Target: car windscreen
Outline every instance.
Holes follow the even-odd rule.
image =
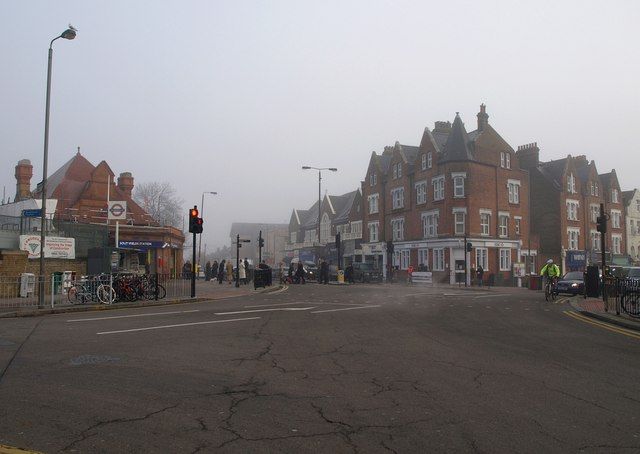
[[[581,272],[576,271],[572,272],[567,272],[563,278],[565,280],[583,280],[583,273]]]
[[[633,278],[640,278],[640,268],[631,268],[627,270],[629,271],[628,272],[627,276]]]

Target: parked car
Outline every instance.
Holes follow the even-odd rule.
[[[581,271],[572,271],[566,273],[562,278],[558,280],[556,288],[558,293],[570,294],[575,295],[584,293],[584,273]]]
[[[382,274],[372,263],[364,262],[355,262],[352,264],[353,268],[353,278],[355,282],[382,282]]]

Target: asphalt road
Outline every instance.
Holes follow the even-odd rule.
[[[167,453],[212,452],[254,453],[271,452],[311,453],[444,452],[640,452],[640,339],[593,325],[569,315],[569,305],[545,302],[541,294],[512,288],[489,292],[382,285],[327,286],[308,284],[277,293],[193,304],[0,320],[0,443],[44,452]]]

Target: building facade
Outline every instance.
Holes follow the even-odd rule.
[[[435,281],[454,283],[471,275],[471,270],[481,266],[488,275],[492,275],[496,284],[515,284],[528,257],[535,257],[535,250],[530,246],[528,172],[520,168],[515,151],[489,124],[485,106],[481,105],[477,129],[468,133],[458,113],[453,122],[437,122],[432,132],[426,127],[419,146],[396,145],[385,149],[381,155],[372,154],[365,179],[362,183],[365,212],[363,218],[364,242],[362,246],[364,260],[382,265],[387,275],[391,269],[403,271],[411,267],[431,269]],[[466,252],[466,243],[471,245],[471,252]],[[394,251],[392,257],[386,251],[392,247]]]
[[[637,188],[629,191],[624,191],[622,195],[625,209],[626,229],[626,241],[625,241],[627,253],[631,261],[637,265],[640,260],[640,192]]]

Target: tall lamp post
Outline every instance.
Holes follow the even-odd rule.
[[[41,189],[42,193],[41,202],[41,229],[40,248],[39,271],[40,276],[39,281],[39,306],[43,308],[45,301],[45,262],[44,255],[45,239],[46,217],[46,205],[47,193],[46,189],[47,177],[48,151],[49,131],[50,103],[51,82],[53,43],[58,39],[63,38],[69,40],[73,40],[76,36],[77,30],[69,24],[69,28],[60,35],[51,40],[48,52],[47,83],[46,92],[45,124],[44,139],[43,170],[43,176]]]
[[[200,217],[204,219],[203,213],[204,215],[204,198],[205,194],[217,195],[218,193],[214,191],[206,191],[202,193],[202,195],[200,209]],[[200,234],[198,250],[198,259],[197,263],[199,264],[201,270],[202,268],[201,257],[202,235],[203,234]]]
[[[321,175],[321,171],[326,170],[335,172],[339,169],[335,168],[320,168],[308,166],[302,166],[302,170],[318,170],[318,219],[317,223],[318,227],[318,244],[320,244],[320,234],[321,212],[321,182],[322,178]]]

